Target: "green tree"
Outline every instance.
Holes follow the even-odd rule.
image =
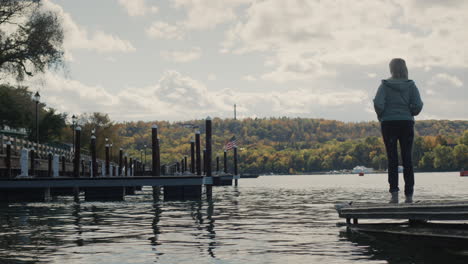
[[[453,159],[452,150],[449,146],[438,145],[434,150],[434,168],[439,169],[448,169],[452,168],[453,163]]]
[[[45,12],[40,10],[40,1],[36,1],[0,0],[0,71],[5,71],[15,74],[18,79],[23,79],[25,74],[31,76],[36,72],[43,72],[48,67],[63,65],[63,30],[57,17],[53,12]],[[8,31],[4,29],[3,25],[8,25],[9,29]]]
[[[454,164],[456,168],[460,169],[465,168],[463,169],[468,169],[468,146],[464,144],[457,144],[459,145],[455,146],[453,150]]]
[[[25,128],[30,126],[32,122],[32,115],[33,103],[31,98],[32,94],[26,87],[15,87],[8,85],[2,84],[4,85],[0,85],[0,128],[4,126],[8,126],[12,128]]]

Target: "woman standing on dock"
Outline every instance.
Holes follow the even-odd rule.
[[[398,183],[398,156],[397,145],[399,141],[403,165],[403,171],[405,183],[405,189],[406,203],[412,203],[414,187],[414,175],[412,161],[412,148],[414,136],[414,116],[418,115],[422,109],[423,105],[418,89],[413,80],[408,80],[408,71],[405,61],[400,58],[394,58],[390,63],[391,78],[383,80],[374,99],[374,107],[381,125],[382,134],[386,149],[388,162],[388,181],[390,186],[389,190],[391,194],[391,203],[398,203],[398,194],[399,190]]]

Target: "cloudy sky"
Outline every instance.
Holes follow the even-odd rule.
[[[376,120],[371,103],[381,79],[388,78],[388,62],[395,57],[402,57],[407,61],[410,77],[417,82],[425,107],[418,119],[468,119],[468,51],[467,47],[468,1],[460,0],[329,0],[109,0],[43,0],[43,8],[58,13],[65,30],[66,70],[48,72],[25,81],[34,90],[39,89],[46,104],[71,114],[100,111],[107,113],[115,120],[175,120],[200,119],[208,116],[231,117],[234,103],[238,104],[238,115],[244,117],[276,117],[280,116],[322,118],[349,121]]]

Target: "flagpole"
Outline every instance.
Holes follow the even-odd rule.
[[[236,120],[236,104],[234,104],[234,120]]]

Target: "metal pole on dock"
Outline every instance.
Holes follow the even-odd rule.
[[[238,161],[237,150],[237,146],[234,146],[234,175],[237,176],[238,174]],[[238,186],[238,179],[235,179],[235,186]]]
[[[217,154],[216,159],[216,172],[219,172],[219,157]]]
[[[130,170],[130,175],[128,176],[133,176],[134,175],[133,172],[133,167],[134,163],[133,158],[130,157],[130,164],[129,162],[130,167],[129,170],[130,168],[129,172]]]
[[[181,173],[185,172],[185,163],[183,158],[181,161]]]
[[[157,125],[153,125],[152,128],[152,175],[155,176],[159,176],[161,175],[160,162],[160,149],[158,135],[158,129]]]
[[[123,150],[124,149],[120,148],[119,153],[119,161],[118,176],[122,176],[123,166]]]
[[[79,175],[80,171],[80,166],[81,156],[80,158],[81,150],[81,140],[80,142],[81,136],[81,127],[77,126],[75,129],[75,139],[74,166],[74,177],[77,178],[81,175]]]
[[[195,134],[195,140],[196,158],[196,167],[197,175],[202,175],[201,166],[201,154],[200,137],[200,131],[197,131]]]
[[[105,176],[109,176],[110,174],[110,148],[108,143],[106,143],[105,148]]]
[[[91,137],[91,142],[90,146],[91,150],[91,159],[92,173],[91,177],[96,177],[97,173],[97,168],[96,151],[96,137],[97,136],[93,135]]]
[[[224,150],[224,157],[223,155],[224,161],[224,173],[228,174],[227,173],[228,171],[227,168],[227,150]]]
[[[9,140],[6,144],[6,160],[7,178],[12,178],[11,163],[11,143]],[[3,147],[3,142],[2,144],[2,149]]]
[[[191,162],[190,171],[193,175],[195,172],[195,141],[192,139],[190,142],[191,157],[190,164]]]
[[[188,171],[188,167],[187,156],[184,156],[184,168],[185,168],[183,172],[184,172]]]

